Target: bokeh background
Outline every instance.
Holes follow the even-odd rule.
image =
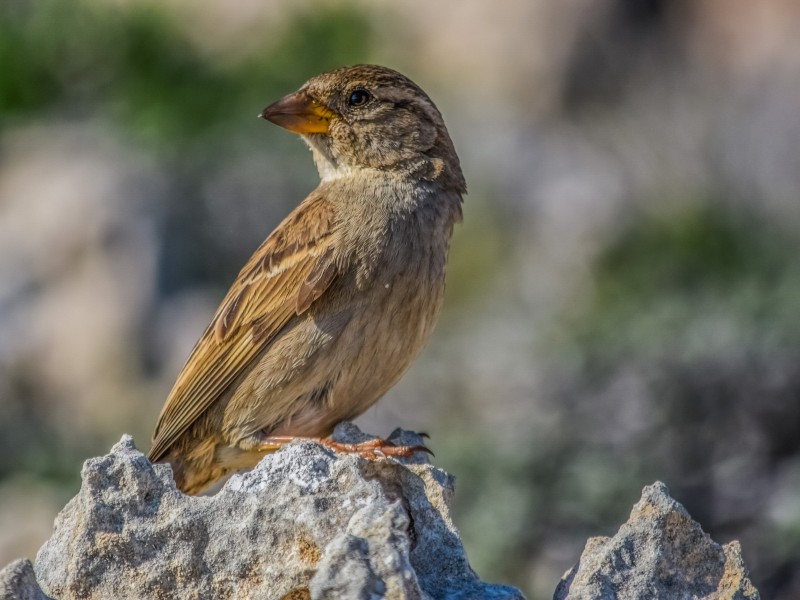
[[[105,452],[126,431],[146,450],[159,409],[182,363],[241,265],[278,221],[317,184],[310,154],[296,137],[254,118],[263,107],[324,69],[360,62],[379,62],[406,72],[426,89],[442,109],[463,162],[470,190],[452,252],[446,308],[432,343],[403,381],[359,423],[382,436],[398,425],[428,431],[438,464],[457,475],[456,518],[475,569],[483,578],[519,586],[534,600],[550,598],[561,573],[577,560],[587,536],[614,533],[645,484],[662,479],[719,543],[740,538],[753,580],[766,599],[800,598],[800,35],[800,5],[794,0],[516,0],[298,2],[289,0],[5,0],[0,3],[0,564],[37,552],[62,504],[78,490],[80,462]]]

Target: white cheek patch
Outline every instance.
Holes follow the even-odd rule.
[[[359,172],[367,169],[337,162],[335,158],[331,155],[329,149],[323,144],[318,142],[316,139],[305,136],[301,136],[312,152],[316,166],[322,182],[328,182],[344,178],[350,177]]]
[[[323,173],[320,169],[321,182],[328,182],[344,178],[350,177],[356,173],[365,169],[355,168],[348,165],[341,165],[335,166],[331,165],[332,168]]]
[[[340,167],[335,159],[330,153],[325,144],[316,139],[303,135],[301,137],[308,146],[312,153],[314,161],[321,179],[324,182],[340,177],[337,173]]]

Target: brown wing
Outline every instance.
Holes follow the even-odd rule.
[[[334,254],[335,237],[332,207],[323,196],[313,193],[286,218],[257,250],[242,270],[218,309],[211,323],[196,345],[168,397],[160,415],[149,456],[152,461],[161,459],[175,442],[249,366],[254,359],[294,315],[301,314],[334,282],[337,272]]]

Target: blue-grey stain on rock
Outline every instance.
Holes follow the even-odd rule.
[[[233,476],[217,494],[207,497],[188,497],[176,489],[168,466],[151,464],[127,435],[106,456],[86,461],[82,472],[83,486],[56,519],[54,533],[36,555],[34,581],[29,562],[19,561],[0,572],[0,582],[12,566],[20,584],[2,589],[7,598],[98,599],[143,598],[374,599],[523,599],[522,593],[511,587],[486,584],[472,571],[449,511],[454,478],[422,459],[369,461],[353,456],[338,455],[315,443],[295,443],[261,461],[253,471]],[[357,441],[363,434],[350,424],[342,424],[335,433],[342,441]],[[397,430],[390,440],[419,445],[421,437]]]

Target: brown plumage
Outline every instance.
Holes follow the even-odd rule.
[[[337,422],[355,418],[378,400],[403,374],[430,335],[441,306],[448,249],[454,223],[461,219],[461,196],[466,190],[458,159],[438,109],[420,88],[398,72],[378,66],[362,65],[340,69],[314,77],[299,90],[265,109],[261,116],[303,136],[310,147],[322,182],[270,235],[242,269],[186,363],[164,405],[155,430],[150,460],[171,462],[178,486],[188,493],[198,493],[228,472],[254,466],[265,453],[276,450],[285,436],[327,437]]]

